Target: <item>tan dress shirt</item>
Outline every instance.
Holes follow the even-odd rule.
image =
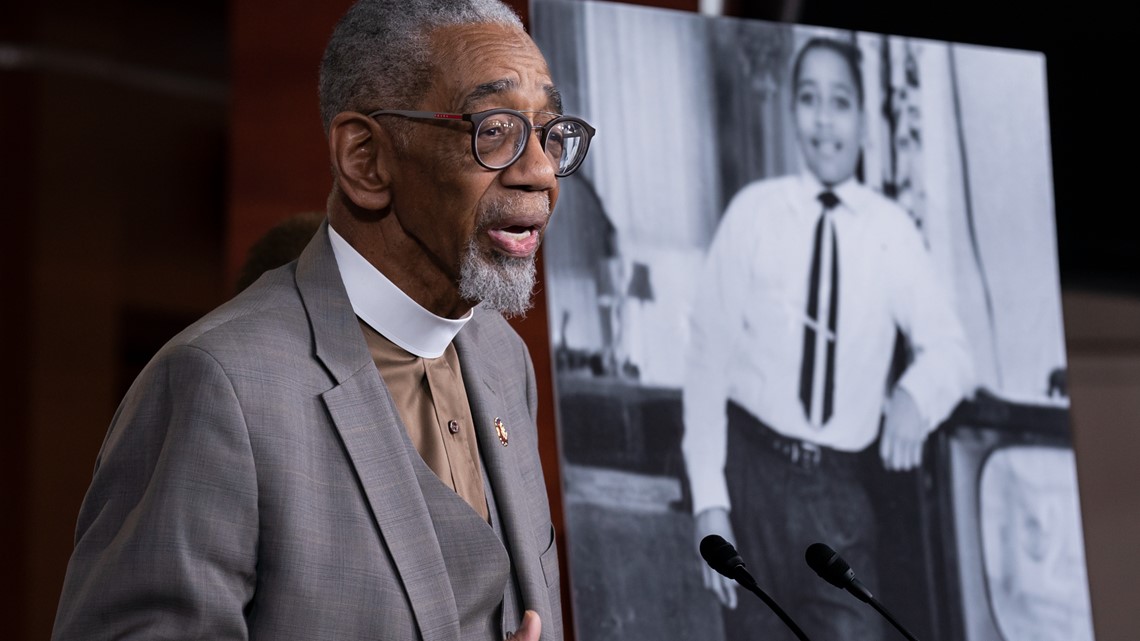
[[[364,323],[360,322],[369,350],[382,378],[388,387],[411,440],[422,458],[441,480],[463,498],[486,521],[490,520],[473,421],[456,350],[452,342],[439,358],[423,358],[407,352]]]

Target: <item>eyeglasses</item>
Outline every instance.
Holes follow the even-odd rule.
[[[373,118],[382,115],[393,115],[416,119],[463,121],[472,122],[472,149],[474,157],[481,166],[491,170],[501,170],[516,162],[523,154],[534,130],[538,131],[540,144],[554,167],[556,177],[565,177],[576,171],[584,159],[596,130],[580,118],[539,111],[525,112],[547,120],[533,123],[523,112],[502,108],[474,113],[458,114],[400,110],[378,110],[367,114]]]

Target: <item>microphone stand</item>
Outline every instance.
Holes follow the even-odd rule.
[[[792,631],[800,641],[811,641],[806,635],[798,626],[764,591],[760,589],[754,578],[747,571],[743,565],[736,567],[734,572],[735,576],[733,577],[736,582],[760,598]]]
[[[910,641],[919,641],[900,623],[894,617],[873,595],[859,580],[851,576],[845,587],[846,590],[858,599],[870,605],[878,612],[897,630]]]
[[[814,543],[805,551],[805,557],[808,564],[820,577],[837,588],[844,589],[859,600],[870,605],[909,641],[919,641],[898,622],[892,615],[855,576],[853,571],[847,563],[834,550],[822,543]]]
[[[907,630],[906,630],[880,602],[868,593],[866,601],[869,604],[876,610],[897,630],[910,641],[919,641]]]

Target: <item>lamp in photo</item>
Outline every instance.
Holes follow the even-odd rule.
[[[624,291],[622,287],[624,271],[621,259],[612,255],[598,260],[595,276],[595,282],[602,343],[598,366],[593,373],[598,376],[615,375],[619,368],[621,347],[623,342],[621,309],[624,302]]]
[[[645,304],[654,301],[654,293],[650,278],[650,270],[647,264],[639,262],[633,262],[629,281],[625,296],[627,300],[633,303],[627,318],[628,326],[624,333],[629,344],[627,348],[628,357],[621,367],[621,372],[624,376],[636,379],[640,377],[640,366],[644,365],[643,343],[644,323],[642,317]]]

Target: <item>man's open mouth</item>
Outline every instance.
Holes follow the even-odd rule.
[[[489,229],[487,233],[495,248],[501,252],[513,257],[526,257],[532,255],[538,247],[540,235],[538,226],[509,225],[505,227]]]

